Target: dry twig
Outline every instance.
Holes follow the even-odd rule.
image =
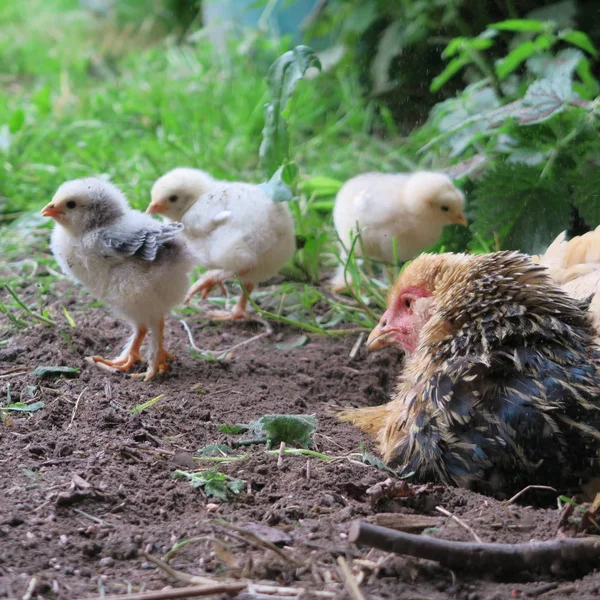
[[[340,568],[341,575],[345,582],[346,588],[354,600],[366,600],[359,587],[359,585],[351,570],[343,556],[338,556],[337,561]]]
[[[547,541],[516,544],[478,543],[455,542],[396,531],[357,520],[352,523],[349,533],[349,541],[402,555],[407,555],[437,561],[444,567],[455,569],[484,571],[494,573],[507,570],[518,571],[530,569],[553,569],[561,565],[583,563],[600,564],[600,541],[596,538],[565,538]]]
[[[436,505],[435,509],[442,514],[450,518],[451,518],[472,535],[476,542],[482,543],[481,539],[477,534],[468,524],[452,513],[451,513],[442,507]]]

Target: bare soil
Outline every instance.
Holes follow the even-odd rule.
[[[274,335],[238,349],[228,361],[211,362],[190,356],[187,335],[175,318],[169,318],[166,333],[167,346],[178,358],[167,375],[147,383],[119,374],[108,374],[83,361],[88,354],[116,355],[129,332],[103,308],[82,308],[81,298],[61,296],[70,286],[62,281],[45,300],[62,327],[33,326],[16,333],[8,346],[0,350],[0,394],[5,405],[8,389],[12,400],[43,401],[44,407],[33,413],[9,413],[0,427],[0,598],[90,598],[177,585],[141,555],[144,551],[160,558],[182,539],[201,538],[182,547],[169,562],[173,567],[194,575],[243,577],[334,593],[336,598],[348,598],[335,558],[366,559],[378,567],[362,566],[361,589],[367,598],[538,598],[599,597],[600,573],[519,574],[499,580],[483,573],[452,572],[432,562],[392,556],[348,543],[347,534],[351,522],[383,511],[440,517],[430,535],[453,540],[472,541],[473,533],[435,510],[438,505],[462,519],[485,542],[520,542],[552,539],[559,535],[559,509],[536,509],[515,502],[508,507],[493,499],[462,490],[432,486],[402,499],[381,501],[373,507],[365,491],[388,475],[347,455],[358,452],[364,436],[353,427],[337,421],[332,412],[340,406],[378,404],[389,398],[402,357],[392,351],[368,356],[362,348],[353,360],[349,355],[357,336],[334,339],[311,336],[306,345],[281,349],[297,340],[300,332],[274,324]],[[219,424],[244,423],[268,413],[314,414],[318,417],[317,450],[340,459],[329,462],[304,456],[284,456],[278,468],[278,457],[266,454],[264,445],[240,448],[250,456],[244,461],[218,465],[219,470],[245,482],[245,492],[226,503],[207,498],[202,490],[172,476],[175,469],[194,469],[193,454],[208,443],[232,443],[240,437],[219,432]],[[257,323],[209,323],[197,315],[187,320],[197,344],[208,349],[226,348],[261,332]],[[263,545],[252,545],[215,523],[219,519],[273,538],[295,562],[287,561]],[[38,380],[30,371],[40,365],[80,367],[79,377]],[[159,395],[165,396],[151,407],[132,415],[131,409]],[[78,325],[69,329],[61,315],[65,303]],[[24,298],[36,291],[20,290]]]

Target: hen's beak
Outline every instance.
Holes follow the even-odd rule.
[[[392,337],[393,330],[389,330],[381,326],[380,322],[371,332],[367,340],[366,347],[368,352],[380,350],[395,343]]]
[[[464,214],[460,213],[453,218],[451,222],[462,225],[466,227],[468,226],[468,222]]]
[[[55,218],[64,214],[64,212],[59,208],[51,202],[43,208],[41,212],[42,216],[47,217]]]
[[[157,214],[161,212],[162,208],[161,204],[155,201],[152,201],[146,210],[146,214]]]

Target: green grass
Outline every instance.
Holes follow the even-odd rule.
[[[171,30],[160,12],[138,15],[122,10],[131,4],[118,1],[116,14],[105,19],[81,9],[78,0],[25,0],[0,6],[0,181],[0,281],[10,283],[15,292],[35,279],[40,298],[56,284],[56,271],[47,246],[50,225],[37,214],[64,180],[105,173],[125,191],[134,207],[142,209],[148,204],[150,187],[156,178],[175,166],[187,165],[205,169],[218,178],[260,182],[263,178],[257,161],[264,123],[263,108],[267,99],[265,78],[268,67],[287,47],[286,42],[255,38],[234,42],[226,55],[217,54],[199,31],[177,44],[181,31]],[[360,303],[331,298],[305,282],[316,283],[324,267],[333,267],[337,261],[330,214],[334,192],[316,194],[310,185],[312,178],[327,177],[341,181],[364,170],[404,170],[409,163],[399,139],[382,140],[369,135],[375,121],[375,107],[362,97],[354,74],[343,66],[300,83],[291,103],[292,154],[300,169],[300,182],[308,184],[292,207],[304,245],[287,271],[295,281],[256,297],[267,311],[322,329],[338,329],[341,322],[364,328],[373,325],[373,314],[360,307],[378,301],[363,297]],[[10,328],[32,322],[32,314],[41,315],[40,301],[24,310],[12,295],[0,294],[4,314],[10,313]],[[67,328],[72,326],[61,312],[51,316]]]

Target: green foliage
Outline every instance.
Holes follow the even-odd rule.
[[[41,379],[45,379],[62,376],[70,378],[78,377],[80,373],[80,369],[76,368],[57,366],[38,366],[30,373],[35,377]]]
[[[278,445],[282,442],[292,446],[301,446],[305,448],[312,446],[312,438],[317,428],[318,421],[314,415],[296,415],[275,414],[271,415],[265,415],[245,425],[236,425],[232,426],[222,425],[218,427],[220,431],[232,434],[248,432],[256,438],[266,441],[268,446]]]
[[[201,487],[207,496],[218,498],[223,501],[228,501],[233,496],[238,495],[244,491],[246,482],[242,480],[233,479],[226,475],[220,472],[215,468],[197,472],[188,472],[180,470],[174,471],[173,476],[176,479],[187,479],[193,487]]]
[[[209,444],[197,450],[197,456],[206,457],[221,457],[235,454],[234,450],[225,444]]]
[[[20,401],[4,406],[0,406],[0,411],[13,412],[21,412],[32,413],[42,409],[45,405],[43,401],[34,402],[29,404]]]
[[[468,85],[454,97],[434,106],[427,123],[413,137],[411,142],[427,141],[418,151],[426,163],[437,162],[449,156],[451,165],[458,167],[477,161],[481,167],[473,171],[465,170],[462,184],[472,186],[469,208],[473,238],[468,244],[472,251],[506,248],[534,253],[543,251],[559,232],[569,229],[574,208],[591,228],[600,223],[597,165],[600,154],[598,83],[592,74],[592,63],[598,53],[584,32],[559,28],[558,23],[533,19],[511,19],[491,25],[476,38],[461,38],[450,41],[444,54],[462,62],[459,70],[450,64],[432,83],[433,88],[442,86],[465,66],[478,74],[478,80]],[[484,55],[490,45],[480,45],[482,40],[497,42],[498,35],[513,35],[511,49],[506,56],[494,62]]]
[[[263,131],[263,139],[259,151],[260,161],[264,171],[268,176],[272,174],[284,163],[290,161],[290,143],[286,120],[288,114],[288,104],[296,86],[310,67],[321,69],[321,65],[313,50],[306,46],[299,46],[285,53],[274,62],[267,73],[267,82],[270,100],[265,107],[265,125]]]

